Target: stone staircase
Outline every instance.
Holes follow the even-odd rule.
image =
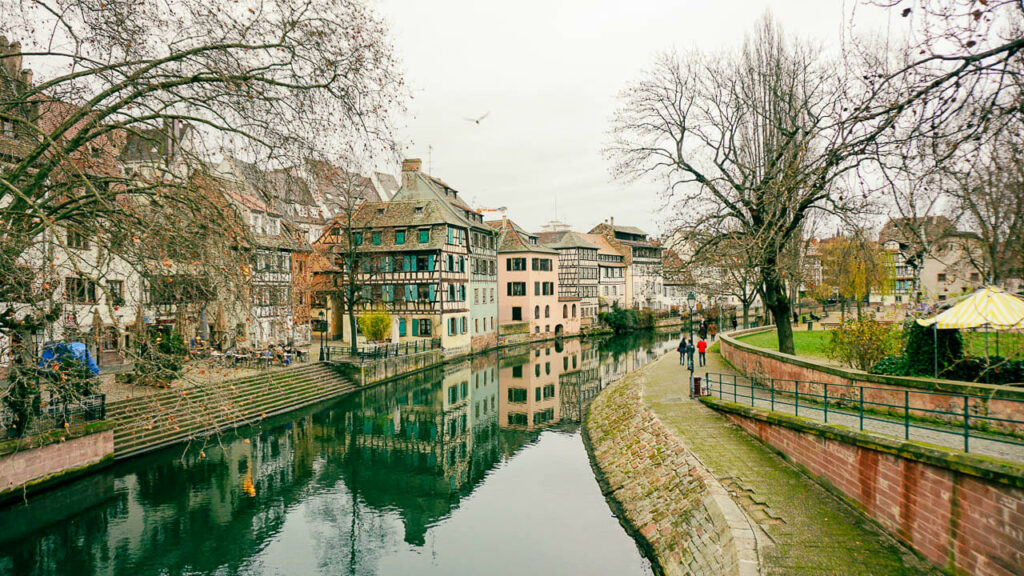
[[[163,391],[159,393],[131,398],[107,404],[107,420],[114,424],[114,447],[116,459],[123,459],[247,424],[349,393],[357,389],[357,385],[340,374],[335,367],[321,362],[204,386]]]

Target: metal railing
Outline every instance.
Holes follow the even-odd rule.
[[[867,422],[869,431],[911,440],[912,429],[960,437],[964,453],[970,451],[972,438],[1020,446],[1024,446],[1024,419],[992,415],[992,402],[1006,403],[1000,413],[1024,415],[1024,400],[968,394],[841,384],[763,377],[747,377],[727,374],[705,373],[706,393],[723,400],[819,419],[836,424],[841,420],[848,426],[855,418],[859,430],[864,431]]]
[[[436,337],[431,339],[423,339],[398,343],[358,347],[355,357],[362,361],[395,357],[416,354],[428,351],[441,349],[441,339]],[[330,356],[334,358],[351,358],[351,348],[347,346],[342,347],[336,346],[329,346]]]

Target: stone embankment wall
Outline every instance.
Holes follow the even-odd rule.
[[[107,430],[36,448],[15,452],[0,456],[0,502],[16,495],[26,486],[37,486],[72,474],[76,474],[113,457],[114,450],[113,431]]]
[[[1024,389],[1004,386],[936,379],[887,376],[815,363],[807,359],[757,347],[735,339],[736,334],[724,335],[720,339],[721,355],[740,372],[751,377],[769,377],[774,379],[776,392],[794,392],[794,381],[799,382],[799,393],[823,395],[824,384],[829,384],[829,396],[843,396],[852,401],[858,401],[859,391],[855,386],[864,386],[864,400],[866,404],[877,403],[902,406],[906,398],[912,410],[924,415],[927,409],[958,413],[964,410],[964,394],[982,396],[969,399],[967,407],[968,416],[986,416],[999,419],[1016,420],[1017,424],[988,421],[989,426],[1019,433],[1024,431]],[[744,331],[738,335],[757,331]],[[905,391],[910,391],[908,397],[904,396]]]
[[[589,448],[603,488],[623,522],[638,540],[649,556],[653,555],[664,574],[753,575],[758,573],[755,536],[746,519],[721,486],[642,402],[635,372],[603,391],[590,407],[585,429]]]
[[[352,363],[360,372],[360,381],[363,386],[368,385],[422,370],[434,365],[439,364],[442,360],[442,350],[432,350],[421,353],[380,359],[368,360],[361,363]]]
[[[733,421],[799,466],[880,524],[897,538],[949,573],[982,576],[1010,576],[1024,574],[1024,466],[996,461],[947,450],[860,433],[791,416],[721,401],[713,398],[703,398],[705,403],[725,413]]]

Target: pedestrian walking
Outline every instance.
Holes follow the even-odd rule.
[[[699,365],[703,367],[706,363],[706,356],[707,342],[702,338],[697,343],[696,347],[699,355]]]
[[[687,351],[689,345],[687,340],[684,336],[677,347],[677,351],[679,352],[679,365],[683,365],[686,357]]]
[[[711,338],[711,342],[714,342],[714,340],[718,330],[717,323],[712,322],[709,326],[709,334]]]
[[[738,329],[738,322],[736,318],[733,318],[732,321],[732,327],[734,331]]]

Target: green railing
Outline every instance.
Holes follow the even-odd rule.
[[[961,437],[964,452],[970,452],[972,438],[1024,446],[1024,419],[990,416],[988,407],[994,400],[1014,408],[1008,412],[1024,415],[1024,401],[980,395],[875,387],[762,377],[747,377],[729,374],[705,373],[704,393],[720,399],[776,411],[792,411],[793,415],[819,418],[826,423],[835,423],[841,417],[848,424],[855,418],[860,431],[864,431],[867,422],[869,431],[911,440],[911,430],[920,430]]]

